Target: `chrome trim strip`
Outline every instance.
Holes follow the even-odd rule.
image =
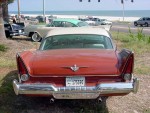
[[[85,87],[87,86],[81,87],[56,87],[53,85],[45,83],[41,83],[27,84],[20,83],[16,80],[13,81],[13,87],[16,94],[16,95],[23,94],[30,94],[41,95],[39,94],[46,95],[52,95],[54,98],[59,99],[95,99],[99,97],[99,95],[104,94],[102,95],[109,94],[116,94],[114,93],[121,94],[127,94],[131,92],[136,93],[138,93],[137,92],[139,85],[139,81],[136,77],[133,81],[134,82],[128,82],[110,83],[103,83],[96,85],[98,86]]]
[[[118,75],[84,75],[83,76],[87,77],[93,76],[91,77],[95,76],[94,77],[107,76],[105,77],[114,76],[120,76]],[[57,75],[59,76],[37,76],[29,75],[32,77],[67,77],[67,74],[63,76]],[[71,75],[74,76],[79,76],[77,75]],[[79,75],[81,76],[82,76],[82,75]]]
[[[89,68],[86,66],[78,66],[75,64],[72,66],[63,66],[62,68],[70,69],[74,72],[78,71],[80,68]]]

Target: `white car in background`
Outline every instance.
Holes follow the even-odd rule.
[[[31,37],[31,40],[35,42],[37,42],[41,41],[44,36],[45,38],[45,34],[46,35],[48,31],[61,27],[84,27],[89,26],[88,23],[78,20],[74,19],[54,19],[50,24],[44,25],[30,25],[26,27],[25,28],[25,32],[26,36]]]
[[[112,22],[107,20],[108,19],[101,19],[100,23],[102,24],[100,25],[112,25]]]
[[[95,26],[104,25],[112,25],[112,22],[107,20],[107,19],[94,18],[86,21],[89,25]]]

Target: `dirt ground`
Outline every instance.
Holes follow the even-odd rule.
[[[14,111],[11,111],[7,113],[150,113],[150,74],[148,75],[134,75],[140,79],[140,85],[139,90],[137,94],[130,93],[129,95],[125,96],[109,97],[108,99],[104,99],[103,103],[98,103],[94,100],[56,100],[56,103],[52,104],[49,103],[49,98],[35,98],[20,96],[15,96],[15,94],[12,94],[15,99],[13,105],[10,106],[15,108],[9,108]],[[5,43],[9,48],[8,52],[4,54],[3,53],[3,57],[8,57],[13,60],[14,60],[15,56],[16,53],[20,51],[31,49],[36,49],[39,47],[39,43],[31,42],[30,39],[23,37],[16,37],[11,40],[1,41],[0,43]],[[15,74],[17,73],[16,68],[17,67],[11,68],[13,67],[9,68],[0,68],[0,75],[10,75]],[[144,59],[149,59],[149,55],[145,55]],[[0,96],[0,106],[1,104],[1,100],[3,103],[3,98],[2,101]],[[147,61],[148,64],[150,61]],[[0,113],[3,113],[1,110]],[[138,59],[143,59],[141,58],[140,58]],[[18,111],[16,110],[19,109]],[[3,112],[6,113],[8,112]]]

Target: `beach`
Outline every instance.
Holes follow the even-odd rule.
[[[91,16],[95,18],[106,19],[110,21],[123,21],[123,17],[107,16]],[[78,19],[80,17],[86,17],[86,15],[53,15],[56,16],[59,18],[73,18]],[[139,19],[141,17],[124,17],[124,21],[132,22]]]

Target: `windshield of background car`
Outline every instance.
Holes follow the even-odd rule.
[[[74,24],[70,22],[65,21],[67,22],[63,21],[53,21],[52,23],[47,25],[47,27],[76,27],[78,26]]]
[[[65,35],[61,35],[51,36],[44,39],[41,44],[40,49],[41,50],[46,50],[57,49],[61,49],[78,48],[87,48],[104,49],[113,49],[113,46],[110,38],[107,37],[102,35],[96,35],[90,34],[92,35],[86,34],[69,34]]]
[[[89,26],[87,22],[78,22],[78,24],[76,24],[80,27],[87,26]]]
[[[15,24],[12,24],[12,28],[15,30],[19,30],[23,29],[23,26]]]

